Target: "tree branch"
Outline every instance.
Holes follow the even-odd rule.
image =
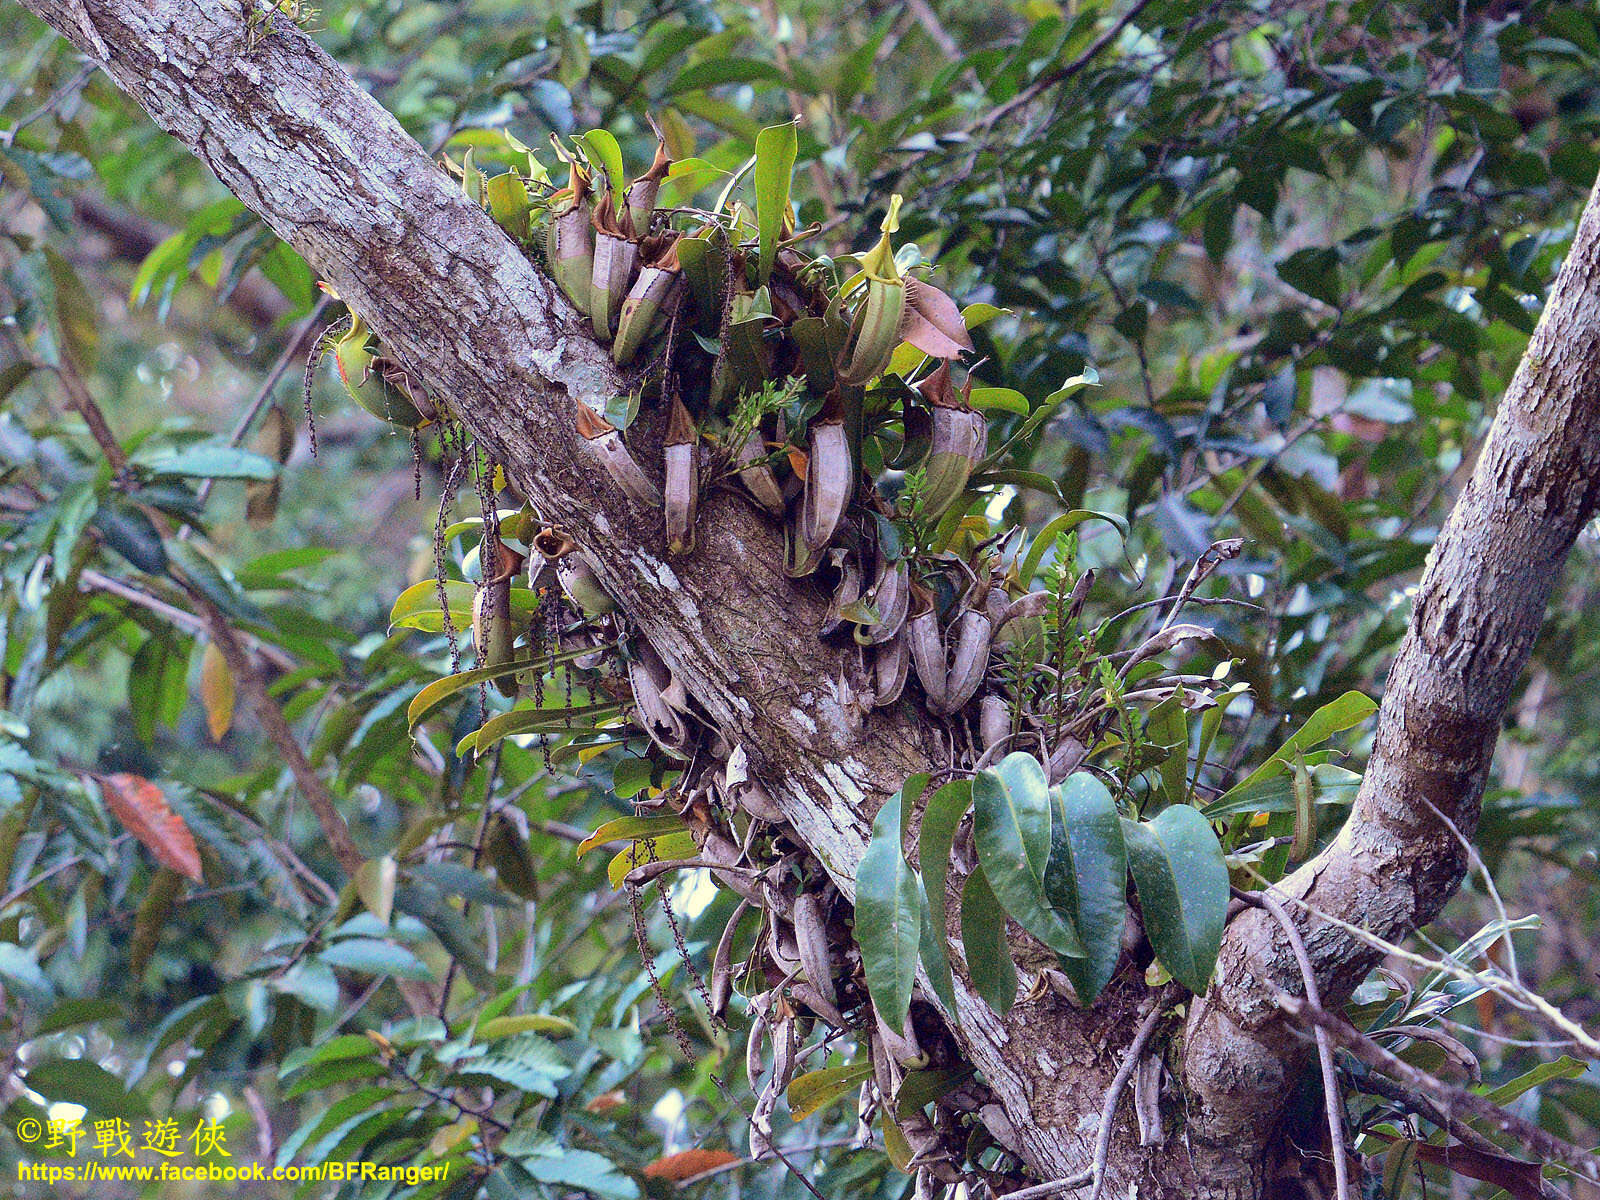
[[[1295,913],[1328,1007],[1338,1008],[1379,957],[1370,944],[1339,924],[1310,915],[1298,902],[1391,942],[1430,922],[1459,886],[1469,863],[1463,842],[1476,828],[1484,785],[1509,696],[1526,664],[1568,551],[1596,507],[1600,463],[1600,200],[1591,195],[1535,333],[1503,400],[1474,470],[1434,547],[1418,588],[1410,626],[1389,673],[1374,748],[1352,813],[1333,844],[1274,888]],[[1307,1062],[1307,1045],[1291,1036],[1272,994],[1298,990],[1300,971],[1268,912],[1252,911],[1231,922],[1209,996],[1191,1018],[1184,1056],[1200,1175],[1226,1189],[1254,1190],[1262,1154],[1278,1126],[1282,1091]]]

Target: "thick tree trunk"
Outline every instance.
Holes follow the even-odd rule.
[[[237,8],[175,0],[30,0],[26,3],[92,57],[163,127],[179,137],[364,315],[391,351],[451,406],[545,519],[566,527],[594,557],[605,585],[730,742],[739,742],[797,832],[849,898],[875,810],[909,773],[945,762],[940,728],[910,702],[873,714],[851,703],[857,658],[817,641],[823,601],[783,576],[777,530],[737,499],[713,495],[701,511],[699,550],[687,560],[666,557],[661,514],[640,509],[614,488],[574,434],[575,399],[597,406],[629,386],[557,291],[351,78],[295,27],[274,17],[251,34]],[[1420,799],[1470,825],[1506,693],[1525,660],[1556,570],[1592,502],[1593,469],[1600,454],[1595,320],[1584,310],[1597,251],[1594,213],[1588,214],[1553,308],[1495,429],[1481,467],[1426,576],[1415,627],[1396,665],[1374,760],[1351,826],[1327,853],[1284,884],[1285,892],[1398,937],[1444,902],[1460,878],[1460,852]],[[1106,1194],[1143,1190],[1253,1196],[1287,1078],[1303,1059],[1262,984],[1299,987],[1273,933],[1251,912],[1231,927],[1217,984],[1191,1017],[1184,1061],[1192,1130],[1160,1147],[1140,1148],[1125,1106],[1112,1145]],[[1079,1011],[1047,990],[1001,1019],[961,987],[962,1043],[998,1099],[984,1119],[1045,1180],[1088,1166],[1105,1089],[1149,999],[1137,972],[1126,972],[1091,1011]],[[1327,997],[1340,1000],[1370,961],[1362,948],[1326,924],[1310,931]]]

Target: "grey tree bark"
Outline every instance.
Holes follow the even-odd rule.
[[[567,528],[596,559],[604,584],[730,741],[740,743],[791,823],[848,898],[876,809],[909,773],[943,763],[939,729],[911,703],[865,713],[847,701],[855,660],[816,639],[823,602],[784,578],[776,529],[737,499],[713,495],[700,514],[700,547],[690,559],[667,558],[660,514],[640,509],[607,482],[574,433],[575,400],[597,406],[629,385],[555,288],[352,79],[296,27],[274,17],[252,36],[238,7],[183,0],[25,0],[25,4],[102,65],[123,90],[185,144],[366,317],[389,349],[452,407],[545,518]],[[1397,938],[1434,914],[1460,883],[1464,855],[1428,803],[1469,833],[1508,693],[1525,662],[1560,564],[1593,507],[1600,450],[1600,314],[1593,297],[1600,260],[1600,213],[1591,201],[1545,316],[1464,495],[1430,562],[1383,704],[1377,745],[1353,817],[1335,844],[1279,887],[1284,896]],[[1306,1064],[1306,1046],[1271,1000],[1271,987],[1299,991],[1294,963],[1262,912],[1249,911],[1231,924],[1210,996],[1191,1005],[1180,1070],[1188,1114],[1187,1135],[1142,1149],[1126,1108],[1115,1124],[1106,1188],[1124,1195],[1130,1183],[1168,1195],[1252,1197],[1261,1193],[1285,1087]],[[959,982],[963,1045],[997,1097],[983,1116],[1043,1180],[1076,1174],[1090,1163],[1103,1095],[1149,999],[1137,972],[1127,972],[1090,1011],[1079,1010],[1047,990],[1000,1019]],[[1307,935],[1328,1004],[1342,1001],[1373,961],[1365,945],[1289,904]]]

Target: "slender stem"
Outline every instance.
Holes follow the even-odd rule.
[[[1342,1102],[1338,1086],[1331,1044],[1326,1030],[1316,1027],[1314,1032],[1323,1084],[1325,1110],[1338,1200],[1350,1200],[1348,1168],[1342,1118]],[[1233,897],[1270,913],[1285,932],[1299,968],[1308,1003],[1321,1010],[1321,1000],[1314,970],[1300,932],[1280,903],[1267,891],[1252,893],[1233,888]]]

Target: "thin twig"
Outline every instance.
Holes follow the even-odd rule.
[[[1350,1200],[1348,1168],[1342,1117],[1342,1105],[1332,1049],[1327,1031],[1318,1026],[1314,1032],[1323,1084],[1325,1110],[1338,1200]],[[1301,933],[1280,903],[1267,891],[1252,893],[1232,887],[1234,898],[1266,911],[1277,921],[1288,939],[1300,971],[1307,1001],[1321,1010],[1321,1000],[1314,970]]]
[[[1104,1184],[1116,1109],[1120,1099],[1160,1021],[1168,992],[1163,989],[1138,1028],[1108,1089],[1102,1108],[1091,1169],[1093,1186],[1089,1200],[1099,1200]]]
[[[1289,1016],[1324,1031],[1365,1065],[1432,1097],[1451,1118],[1458,1110],[1465,1116],[1485,1121],[1540,1157],[1562,1163],[1590,1182],[1600,1182],[1600,1156],[1571,1144],[1499,1106],[1483,1096],[1440,1079],[1400,1059],[1348,1023],[1304,999],[1276,990],[1274,999]]]
[[[13,144],[17,134],[27,127],[53,112],[69,97],[80,90],[100,67],[98,62],[90,61],[82,66],[77,72],[53,92],[37,109],[21,118],[6,130],[0,132],[0,144],[8,148]]]

